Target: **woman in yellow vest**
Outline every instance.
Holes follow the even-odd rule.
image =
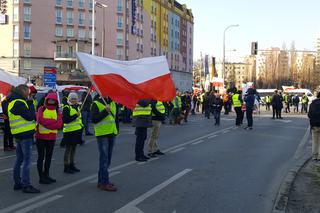
[[[40,184],[50,184],[56,182],[56,180],[50,177],[49,173],[53,152],[58,131],[62,126],[62,115],[59,109],[58,98],[56,93],[52,92],[46,96],[43,106],[40,106],[37,112],[37,117],[36,138],[36,142],[38,153],[37,167],[40,180],[39,181]],[[43,164],[45,158],[45,162],[43,166]]]
[[[63,141],[65,142],[66,146],[64,157],[64,172],[71,174],[76,172],[80,172],[80,170],[74,166],[74,158],[76,150],[76,146],[82,142],[82,128],[83,130],[82,118],[80,110],[80,107],[78,103],[78,95],[72,91],[68,96],[68,102],[63,108],[62,119],[63,117]]]

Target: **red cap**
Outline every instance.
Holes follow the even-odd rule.
[[[30,90],[30,94],[35,93],[37,93],[37,89],[33,86],[31,86],[29,88]]]

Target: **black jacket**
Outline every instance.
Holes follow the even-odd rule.
[[[9,102],[13,101],[17,99],[22,99],[27,101],[28,108],[26,107],[24,103],[20,101],[16,102],[11,110],[11,113],[15,115],[19,115],[23,118],[28,121],[34,121],[35,123],[36,118],[35,111],[33,103],[33,101],[27,100],[20,94],[17,91],[13,91],[12,95],[10,96],[8,100]],[[14,135],[14,137],[21,140],[22,139],[29,139],[34,137],[35,130],[30,130],[30,131]],[[6,112],[8,110],[7,108]]]
[[[152,118],[151,114],[149,115],[137,116],[133,116],[133,126],[136,127],[140,127],[145,128],[152,127]],[[147,107],[151,102],[148,100],[141,100],[137,103],[142,107]]]
[[[156,107],[157,103],[157,101],[153,101],[151,102],[152,114],[152,120],[163,121],[165,120],[165,113],[163,114],[158,111]]]
[[[213,109],[214,111],[218,111],[218,112],[222,110],[223,102],[224,101],[220,98],[215,98],[213,102]]]
[[[320,99],[318,98],[319,99],[315,99],[310,105],[309,109],[308,116],[310,120],[310,126],[313,127],[320,127]]]

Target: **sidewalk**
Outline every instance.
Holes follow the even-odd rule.
[[[320,204],[319,200],[320,196],[320,162],[316,162],[309,160],[302,168],[297,175],[295,180],[292,186],[289,196],[289,201],[287,207],[286,212],[291,213],[320,213]]]

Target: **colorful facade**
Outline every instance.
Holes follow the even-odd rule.
[[[1,43],[0,54],[0,67],[22,76],[41,82],[44,66],[56,66],[59,70],[57,78],[60,83],[84,83],[89,82],[75,56],[75,52],[79,51],[91,53],[91,45],[93,0],[7,0],[9,23],[5,25],[0,25],[0,39]],[[183,90],[190,90],[192,86],[193,36],[193,18],[191,10],[173,0],[99,0],[96,6],[95,38],[95,55],[121,60],[132,60],[144,57],[166,55],[172,75],[178,89]]]

